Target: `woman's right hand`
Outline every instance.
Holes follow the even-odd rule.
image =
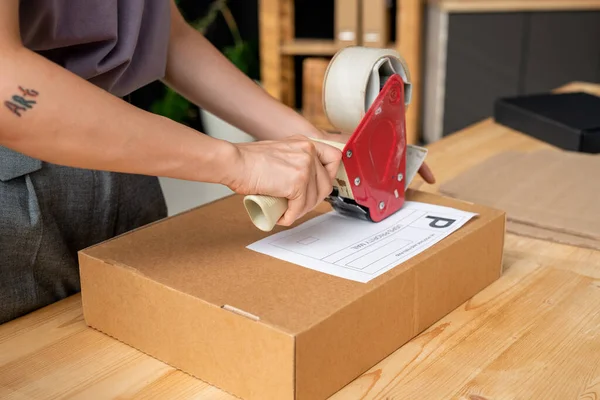
[[[233,144],[236,150],[225,174],[223,183],[236,193],[245,195],[254,194],[286,198],[288,202],[288,208],[277,224],[288,226],[314,208],[330,194],[333,187],[332,183],[340,164],[342,155],[340,150],[326,144],[310,140],[306,136],[298,135],[281,140],[273,141],[262,141]]]

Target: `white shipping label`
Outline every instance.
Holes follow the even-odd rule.
[[[407,201],[401,210],[379,223],[375,223],[338,214],[333,211],[314,218],[296,227],[267,237],[248,246],[251,250],[311,269],[343,278],[365,283],[397,266],[429,248],[460,228],[477,214],[451,208],[426,203]]]

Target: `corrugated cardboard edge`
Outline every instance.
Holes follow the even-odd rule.
[[[97,259],[85,253],[80,253],[80,264],[82,288],[82,303],[84,319],[87,325],[186,373],[236,396],[248,399],[294,399],[295,383],[295,337],[267,324],[227,310],[149,279],[130,267]],[[171,309],[160,309],[160,300],[165,299],[172,306],[181,305],[181,314],[174,314]],[[236,372],[253,377],[253,379],[240,379]],[[138,295],[144,295],[144,302],[134,301]],[[261,357],[269,359],[261,365]],[[118,314],[110,312],[120,307]],[[156,323],[156,319],[161,319],[161,324]],[[201,330],[203,323],[209,324]],[[229,335],[229,340],[223,335]]]
[[[486,206],[490,218],[474,231],[467,232],[459,230],[453,233],[453,241],[444,240],[436,244],[436,254],[431,255],[421,254],[415,257],[413,266],[400,273],[380,286],[376,286],[362,297],[344,306],[297,336],[296,343],[296,382],[297,400],[308,398],[325,398],[332,395],[351,381],[359,377],[375,365],[449,313],[464,304],[476,294],[499,278],[503,272],[506,225],[506,213]],[[467,239],[471,242],[476,241],[484,231],[487,236],[494,236],[487,247],[496,252],[486,260],[491,263],[488,267],[491,276],[487,276],[463,294],[460,299],[442,304],[442,308],[421,316],[421,309],[418,274],[424,263],[431,262],[431,258],[437,257],[455,249],[459,241]],[[352,325],[363,308],[362,318],[369,318],[368,313],[373,311],[364,308],[374,304],[370,297],[376,297],[384,291],[394,292],[393,288],[406,286],[406,280],[411,280],[413,289],[411,315],[404,315],[403,318],[410,318],[411,324],[410,329],[402,330],[402,324],[393,325],[388,320],[386,329],[392,337],[387,339],[386,343],[366,343],[359,339],[360,333],[359,329],[347,330],[348,334],[327,334],[328,326],[333,326],[337,330],[346,323]],[[338,343],[329,343],[330,337],[350,341],[334,356],[330,355]],[[340,374],[325,383],[317,379],[321,371],[328,371],[330,376],[332,369]],[[303,356],[302,352],[310,352],[315,349],[321,349],[310,356]],[[384,303],[394,303],[392,293]],[[477,256],[469,255],[470,262],[475,264]],[[353,362],[343,362],[349,355],[353,357]],[[353,332],[357,338],[353,340],[350,336]],[[311,374],[317,381],[311,382]],[[344,314],[353,316],[344,318]],[[384,324],[383,318],[378,324]],[[322,355],[329,351],[329,356]]]
[[[121,238],[132,234],[138,231],[147,229],[153,226],[164,222],[165,220],[170,219],[179,218],[191,213],[195,212],[199,209],[224,200],[230,197],[240,196],[235,193],[232,193],[210,201],[168,217],[162,218],[153,222],[148,223],[142,226],[127,231],[95,244],[87,247],[78,251],[78,255],[86,253],[90,250]],[[130,268],[135,270],[135,268],[130,267]]]

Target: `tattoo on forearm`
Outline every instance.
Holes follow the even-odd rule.
[[[10,100],[4,102],[5,107],[14,114],[19,117],[21,117],[21,113],[33,108],[33,106],[38,103],[30,98],[36,98],[39,93],[35,90],[23,88],[24,87],[18,86],[19,93],[12,96]]]

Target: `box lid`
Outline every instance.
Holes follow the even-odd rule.
[[[361,283],[336,277],[279,260],[247,249],[249,244],[286,228],[277,226],[270,234],[254,228],[243,207],[241,195],[233,195],[153,224],[152,229],[141,228],[84,250],[87,256],[133,270],[140,275],[218,307],[227,306],[291,335],[296,335],[307,330],[342,308],[428,257],[460,240],[464,236],[482,227],[491,220],[505,215],[500,211],[432,194],[409,190],[407,194],[409,200],[432,203],[478,213],[477,217],[435,246],[367,283]],[[300,220],[297,224],[331,210],[327,202]],[[232,253],[231,247],[241,249]]]
[[[600,128],[600,97],[588,93],[580,92],[572,93],[548,93],[527,95],[501,99],[505,103],[533,114],[545,119],[555,121],[555,122],[580,133],[587,130],[594,130]]]

